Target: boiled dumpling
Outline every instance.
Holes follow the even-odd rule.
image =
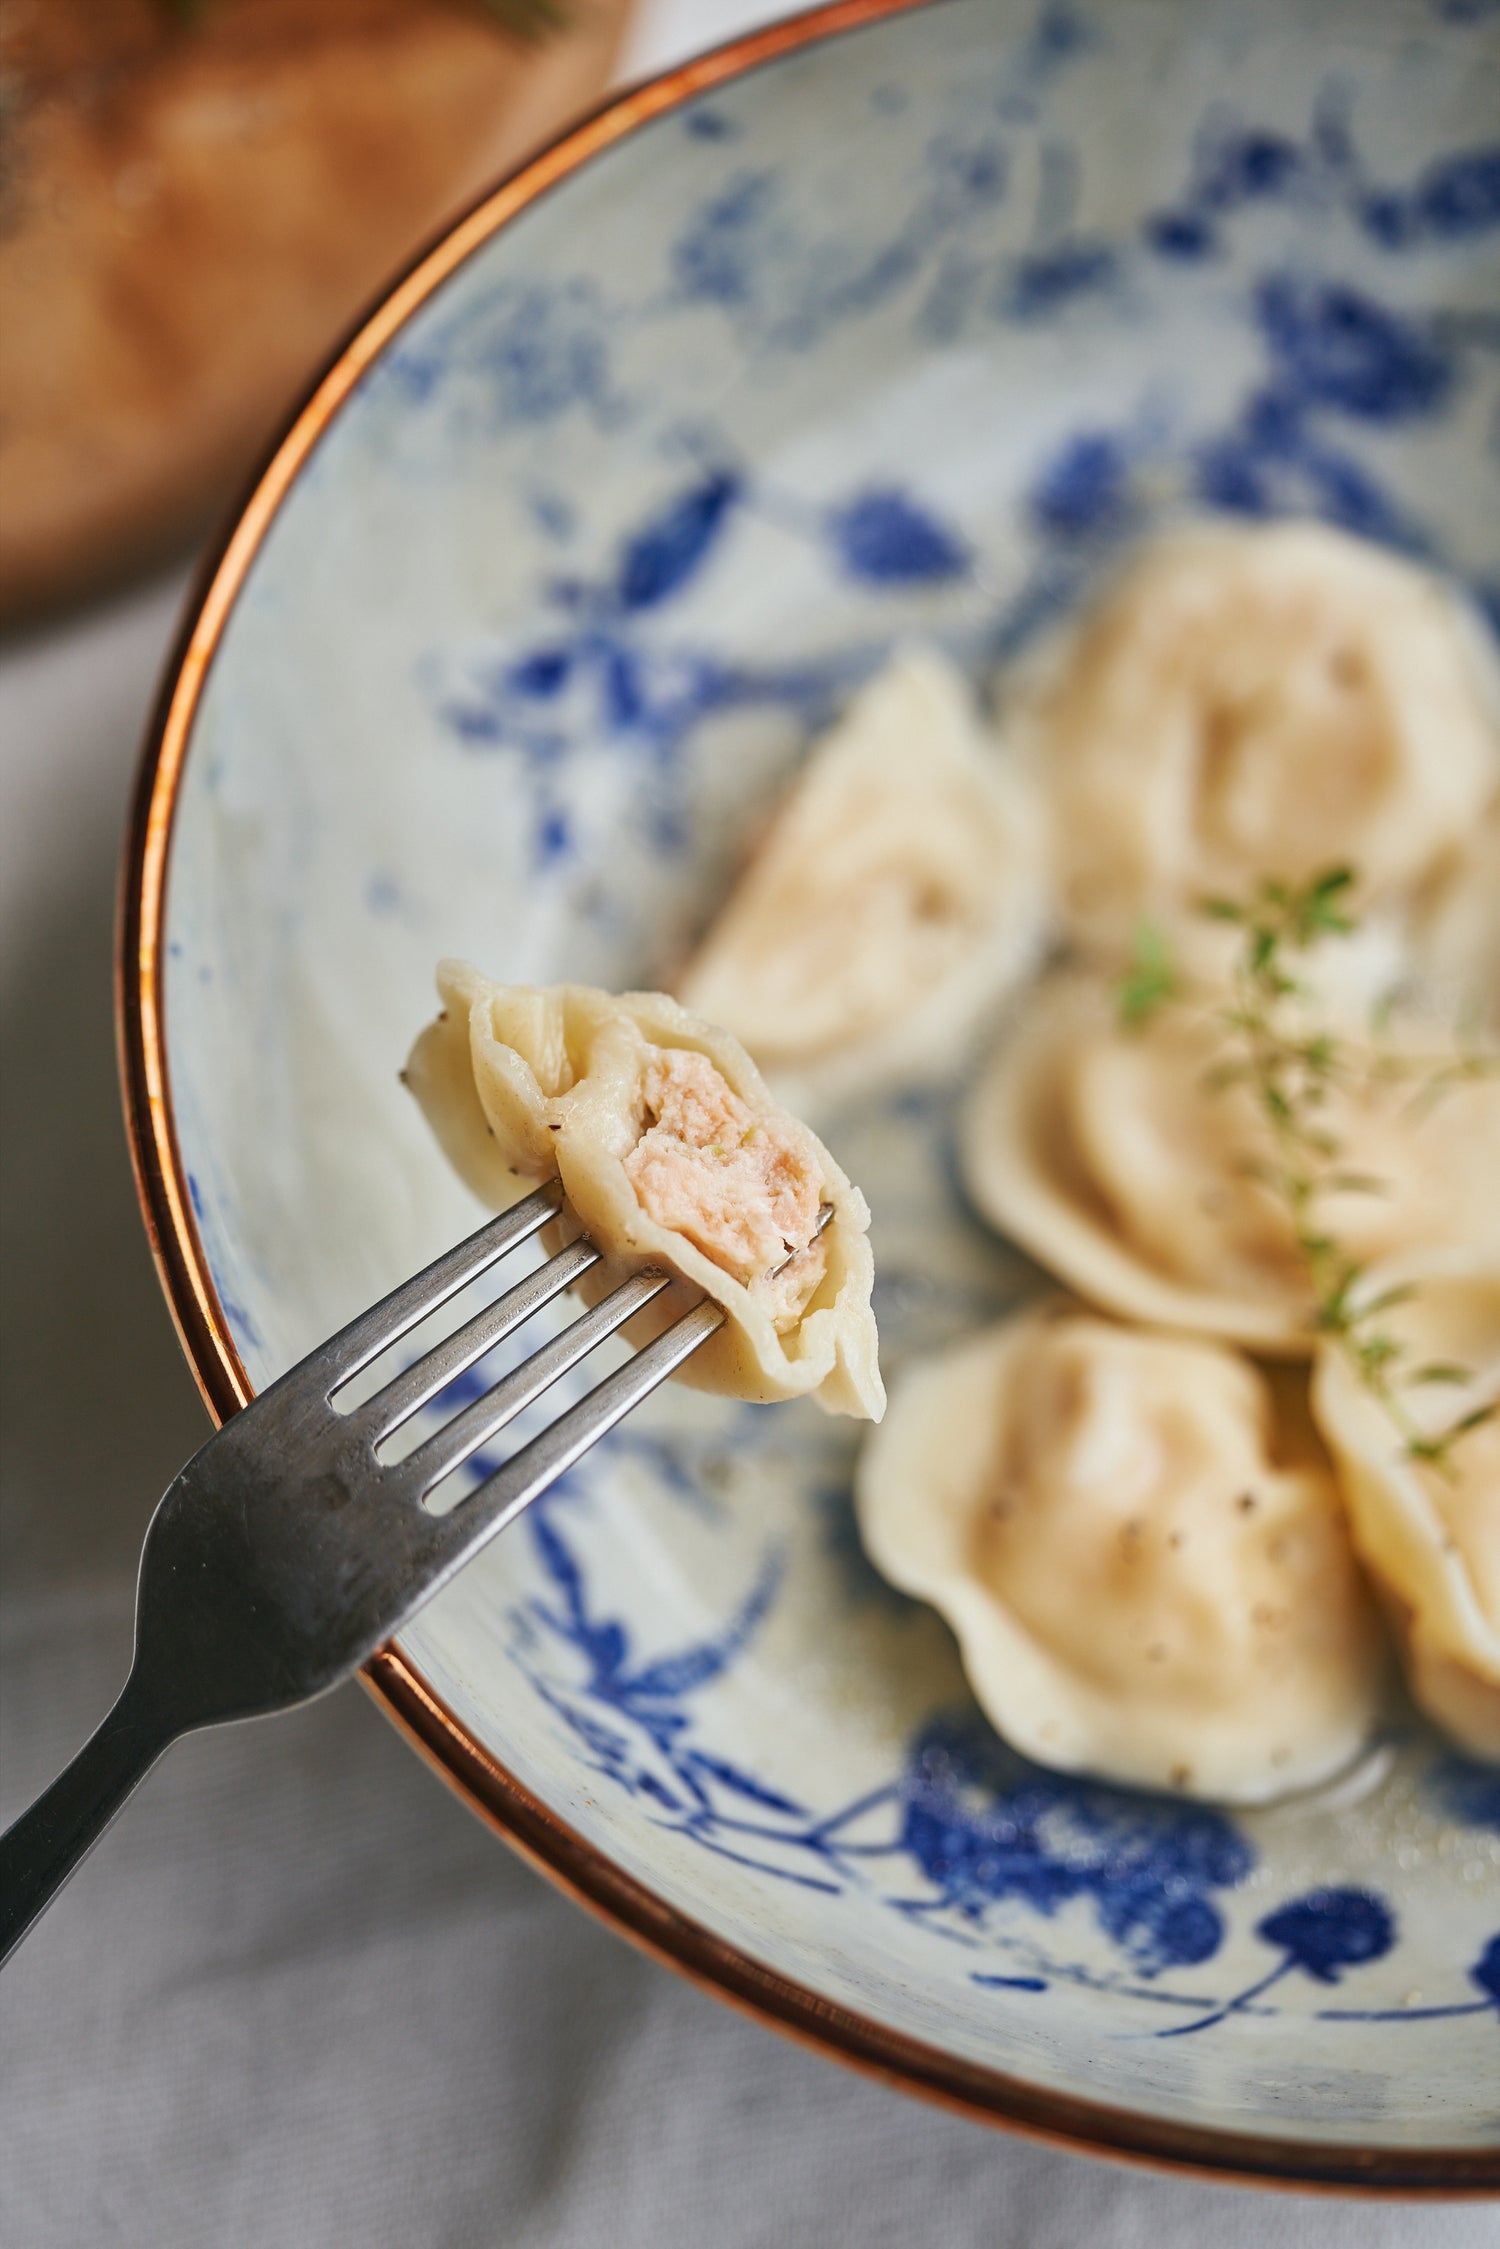
[[[1015,1032],[996,1049],[964,1112],[961,1138],[966,1180],[980,1211],[1080,1294],[1117,1314],[1213,1334],[1278,1353],[1311,1351],[1313,1300],[1284,1204],[1253,1168],[1274,1153],[1264,1119],[1248,1087],[1212,1088],[1207,1073],[1223,1051],[1222,1031],[1187,1009],[1168,1008],[1142,1027],[1122,1025],[1112,988],[1087,976],[1060,971],[1038,988]],[[1318,1214],[1354,1260],[1386,1258],[1425,1244],[1468,1242],[1500,1248],[1500,1082],[1491,1077],[1453,1087],[1435,1103],[1414,1102],[1410,1084],[1381,1081],[1331,1090],[1320,1124],[1341,1143],[1339,1171],[1380,1181],[1380,1193],[1356,1186],[1320,1197]]]
[[[1023,1313],[899,1378],[884,1426],[865,1443],[856,1484],[861,1532],[875,1565],[898,1587],[934,1603],[956,1632],[973,1691],[993,1724],[1017,1749],[1047,1765],[1212,1799],[1256,1803],[1325,1778],[1354,1756],[1370,1730],[1381,1665],[1380,1634],[1351,1551],[1332,1476],[1307,1425],[1304,1400],[1276,1398],[1270,1380],[1233,1352],[1214,1344],[1125,1329],[1064,1306]]]
[[[861,693],[794,782],[762,845],[678,983],[684,1004],[738,1036],[786,1099],[799,1106],[897,1079],[927,1076],[957,1060],[974,1025],[1032,964],[1041,946],[1044,910],[1042,838],[1029,793],[980,726],[962,679],[934,653],[905,653]]]
[[[1497,794],[1465,842],[1442,864],[1423,902],[1415,924],[1414,952],[1418,977],[1433,1010],[1448,1021],[1464,1025],[1500,1026],[1500,798]]]
[[[631,1272],[657,1266],[680,1281],[625,1328],[631,1339],[644,1343],[705,1294],[724,1306],[728,1320],[679,1370],[693,1386],[763,1403],[808,1394],[828,1411],[878,1419],[884,1404],[871,1299],[873,1272],[866,1201],[811,1132],[775,1102],[742,1047],[659,993],[610,994],[581,984],[538,988],[495,984],[465,963],[444,962],[437,973],[443,1011],[416,1041],[405,1075],[444,1149],[466,1183],[492,1208],[504,1210],[545,1178],[560,1177],[567,1201],[549,1245],[582,1231],[604,1255],[579,1289],[591,1302]],[[815,1227],[823,1202],[835,1214],[820,1236]]]
[[[1356,1547],[1391,1609],[1414,1698],[1469,1753],[1500,1764],[1500,1416],[1474,1428],[1453,1443],[1442,1468],[1411,1458],[1387,1411],[1361,1382],[1344,1353],[1328,1343],[1320,1349],[1313,1384],[1313,1412],[1338,1466]],[[1461,1251],[1370,1271],[1361,1285],[1371,1298],[1394,1289],[1412,1292],[1380,1312],[1378,1325],[1403,1347],[1394,1375],[1436,1365],[1465,1370],[1468,1381],[1403,1382],[1398,1390],[1406,1410],[1427,1435],[1500,1396],[1500,1261],[1482,1262]]]
[[[1298,883],[1335,864],[1359,870],[1358,912],[1400,914],[1446,852],[1460,846],[1500,775],[1500,719],[1477,628],[1440,584],[1417,568],[1345,533],[1304,521],[1249,528],[1198,527],[1164,538],[1135,563],[1096,609],[1045,658],[1016,708],[1049,801],[1062,916],[1084,950],[1117,959],[1143,921],[1170,928],[1193,953],[1212,959],[1228,938],[1195,915],[1204,895],[1244,896],[1267,876]]]

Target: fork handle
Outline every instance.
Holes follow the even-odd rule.
[[[52,1784],[0,1838],[0,1964],[10,1955],[119,1810],[128,1796],[180,1730],[169,1723],[134,1669],[109,1714]]]

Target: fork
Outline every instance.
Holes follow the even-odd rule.
[[[605,1377],[446,1513],[424,1504],[436,1486],[671,1283],[666,1272],[638,1271],[451,1416],[399,1461],[382,1462],[377,1449],[458,1376],[601,1261],[599,1250],[581,1236],[505,1291],[349,1412],[339,1411],[334,1397],[394,1343],[560,1213],[564,1190],[554,1180],[475,1232],[307,1356],[230,1419],[185,1466],[156,1507],[142,1548],[133,1664],[116,1704],[66,1769],[0,1839],[0,1962],[13,1950],[163,1751],[184,1732],[289,1708],[333,1688],[390,1639],[474,1554],[529,1506],[724,1323],[724,1309],[706,1298]],[[819,1234],[833,1213],[825,1203],[817,1215]]]

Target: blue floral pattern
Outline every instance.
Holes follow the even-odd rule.
[[[936,639],[984,690],[1156,526],[1187,515],[1318,516],[1449,571],[1499,631],[1500,161],[1492,108],[1500,16],[1490,0],[1270,0],[1168,20],[1164,1],[950,0],[720,87],[618,143],[471,256],[373,361],[293,485],[220,644],[194,734],[173,854],[167,980],[174,1108],[213,1281],[253,1378],[261,1382],[458,1232],[468,1215],[394,1081],[438,953],[465,951],[499,974],[642,984],[667,977],[803,747],[904,636]],[[1309,2133],[1384,2130],[1414,2072],[1446,2089],[1400,2129],[1475,2143],[1494,2129],[1482,2071],[1500,2001],[1496,1777],[1452,1758],[1399,1705],[1362,1770],[1304,1803],[1236,1815],[1045,1772],[1010,1753],[978,1719],[942,1628],[872,1576],[851,1520],[852,1433],[795,1408],[766,1413],[662,1396],[436,1601],[407,1638],[412,1661],[534,1795],[675,1906],[826,1997],[986,2063],[1096,2097],[1212,2120],[1226,2083],[1246,2120],[1281,2129],[1262,2082],[1292,2083]],[[950,1084],[826,1118],[826,1135],[874,1205],[880,1327],[889,1366],[992,1318],[1038,1285],[1034,1269],[972,1219],[952,1164]],[[1150,119],[1150,152],[1119,138],[1135,114]]]
[[[657,1826],[760,1874],[833,1896],[856,1886],[904,1917],[975,1951],[1019,1955],[1029,1972],[969,1971],[975,1986],[1040,1993],[1060,1979],[1190,2015],[1150,2034],[1172,2039],[1209,2030],[1235,2016],[1270,2012],[1265,1995],[1290,1975],[1329,1987],[1392,1952],[1398,1929],[1390,1903],[1370,1889],[1335,1884],[1294,1896],[1255,1922],[1255,1936],[1280,1957],[1244,1989],[1222,1998],[1157,1979],[1213,1961],[1225,1938],[1221,1893],[1232,1893],[1256,1867],[1256,1850],[1235,1822],[1217,1809],[1050,1773],[1006,1748],[972,1708],[940,1714],[923,1725],[894,1781],[821,1814],[702,1742],[695,1702],[744,1652],[776,1601],[787,1557],[769,1547],[755,1580],[717,1634],[643,1662],[635,1653],[628,1623],[593,1606],[583,1565],[565,1529],[567,1482],[531,1511],[531,1532],[548,1587],[511,1615],[511,1658],[568,1731],[586,1768],[643,1803]],[[1319,2019],[1344,2022],[1421,2022],[1500,2010],[1500,1931],[1463,1974],[1474,1996],[1392,2008],[1322,2007]],[[1052,1954],[1030,1925],[1085,1899],[1121,1964],[1106,1974]],[[1493,1814],[1494,1774],[1448,1761],[1430,1782],[1470,1820]],[[572,1659],[566,1679],[556,1672],[558,1654]]]
[[[1287,1977],[1330,1986],[1385,1958],[1398,1940],[1393,1910],[1374,1891],[1336,1884],[1298,1894],[1254,1924],[1276,1962],[1229,1998],[1190,1993],[1155,1980],[1212,1961],[1226,1934],[1221,1898],[1246,1882],[1257,1856],[1241,1827],[1217,1812],[1060,1778],[1015,1757],[969,1712],[928,1721],[895,1778],[847,1805],[821,1811],[703,1742],[697,1706],[745,1648],[775,1602],[787,1558],[772,1547],[720,1634],[645,1663],[634,1656],[625,1619],[592,1609],[585,1571],[555,1504],[537,1512],[533,1539],[551,1590],[513,1613],[513,1656],[593,1772],[643,1804],[659,1827],[756,1873],[834,1896],[855,1885],[954,1942],[1022,1948],[1031,1973],[971,1972],[978,1985],[1040,1993],[1054,1980],[1101,1980],[1016,1932],[1084,1899],[1120,1959],[1103,1983],[1190,2016],[1153,2034],[1176,2039],[1267,2008]],[[669,250],[670,285],[686,300],[719,308],[751,351],[795,357],[889,301],[909,298],[916,328],[950,342],[968,323],[1054,323],[1084,299],[1128,303],[1144,269],[1209,271],[1234,261],[1237,232],[1279,205],[1358,235],[1394,261],[1500,230],[1500,143],[1437,158],[1406,181],[1380,179],[1360,152],[1349,104],[1333,81],[1316,90],[1303,134],[1217,112],[1196,135],[1180,191],[1127,232],[1078,231],[1072,154],[1052,147],[1050,245],[1008,258],[978,254],[983,219],[1011,192],[1012,155],[1002,129],[949,126],[927,143],[920,191],[898,234],[856,249],[804,233],[773,169],[740,167],[702,201]],[[643,761],[636,809],[649,847],[669,861],[681,856],[683,760],[707,720],[759,706],[785,710],[806,738],[884,653],[881,634],[793,664],[732,659],[673,620],[684,600],[761,521],[877,600],[971,581],[986,568],[983,541],[938,500],[903,483],[864,481],[815,505],[769,479],[719,431],[696,440],[697,466],[619,538],[603,572],[554,576],[541,638],[481,658],[430,656],[421,668],[439,720],[469,751],[514,753],[531,786],[535,863],[546,866],[575,847],[553,776],[590,734]],[[1124,421],[1070,430],[1041,458],[1021,499],[1028,563],[1008,602],[992,607],[966,653],[981,667],[1011,658],[1074,602],[1111,554],[1169,504],[1253,517],[1303,512],[1457,569],[1442,533],[1341,432],[1393,433],[1439,420],[1500,342],[1493,323],[1413,311],[1366,283],[1279,256],[1245,273],[1244,322],[1258,365],[1219,421],[1196,422],[1149,393]],[[489,300],[457,351],[414,350],[403,376],[428,403],[487,369],[502,417],[534,419],[613,396],[603,343],[583,339],[608,323],[566,291],[556,307],[533,301],[534,341],[523,349]],[[1002,74],[994,106],[1011,123],[1030,124],[1046,88],[1094,39],[1073,10],[1044,7],[1031,43]],[[1324,2020],[1424,2020],[1492,2005],[1494,1939],[1466,1977],[1483,1995],[1419,2009],[1323,2009]],[[1477,1783],[1448,1774],[1448,1808],[1472,1818]],[[1471,571],[1475,600],[1494,607],[1495,585]],[[576,1667],[566,1684],[553,1669],[564,1650]],[[722,116],[707,137],[733,137]]]

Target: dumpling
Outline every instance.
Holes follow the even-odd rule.
[[[1500,797],[1498,793],[1464,843],[1441,865],[1416,919],[1414,949],[1418,974],[1431,1006],[1446,1020],[1465,1025],[1500,1026]]]
[[[679,1278],[624,1330],[634,1342],[646,1342],[705,1294],[725,1307],[727,1323],[692,1355],[678,1375],[694,1386],[761,1403],[809,1395],[828,1411],[878,1419],[884,1405],[871,1300],[873,1270],[866,1201],[810,1130],[776,1104],[739,1044],[657,993],[614,995],[581,984],[538,988],[495,984],[465,963],[448,961],[437,970],[443,1012],[417,1039],[404,1074],[450,1161],[482,1201],[504,1210],[545,1178],[560,1177],[567,1199],[548,1246],[585,1232],[603,1256],[579,1288],[591,1303],[632,1272],[655,1266]],[[821,1235],[815,1229],[824,1202],[834,1213]]]
[[[1339,1470],[1356,1547],[1385,1599],[1397,1629],[1412,1694],[1421,1707],[1472,1755],[1500,1764],[1500,1416],[1472,1429],[1450,1447],[1444,1469],[1412,1459],[1382,1405],[1361,1382],[1343,1352],[1326,1343],[1318,1353],[1312,1392],[1314,1414]],[[1428,1435],[1500,1396],[1500,1260],[1480,1261],[1461,1251],[1372,1270],[1361,1285],[1370,1297],[1401,1287],[1413,1293],[1381,1312],[1378,1325],[1404,1348],[1394,1372],[1442,1364],[1468,1371],[1468,1382],[1402,1383],[1398,1394],[1419,1428]]]
[[[1358,912],[1399,911],[1445,853],[1461,844],[1500,775],[1500,716],[1478,628],[1438,582],[1415,567],[1347,534],[1307,521],[1246,528],[1201,526],[1164,538],[1133,564],[1095,610],[1045,658],[1016,709],[1049,803],[1062,916],[1073,940],[1092,953],[1118,958],[1143,920],[1177,930],[1196,952],[1212,958],[1225,935],[1194,917],[1205,894],[1243,896],[1263,877],[1302,881],[1335,864],[1359,870]]]
[[[913,652],[900,656],[862,692],[795,781],[760,848],[677,985],[684,1004],[735,1034],[793,1106],[844,1096],[890,1080],[927,1076],[957,1061],[975,1024],[1033,964],[1042,944],[1044,916],[1044,850],[1033,802],[1017,775],[982,730],[961,677],[934,653]]]
[[[1060,971],[1038,987],[1018,1025],[991,1058],[962,1115],[961,1148],[966,1182],[980,1212],[1078,1293],[1116,1314],[1203,1332],[1281,1354],[1311,1351],[1313,1298],[1285,1205],[1254,1169],[1274,1153],[1266,1122],[1247,1086],[1215,1089],[1206,1079],[1223,1046],[1217,1030],[1186,1009],[1170,1008],[1135,1029],[1122,1024],[1111,987],[1084,975]],[[1355,1260],[1386,1258],[1425,1244],[1468,1242],[1500,1249],[1500,1079],[1466,1081],[1427,1106],[1413,1100],[1410,1084],[1385,1082],[1331,1089],[1320,1123],[1341,1145],[1339,1171],[1380,1181],[1380,1193],[1355,1186],[1319,1197],[1318,1214]]]
[[[895,1585],[936,1605],[956,1633],[971,1686],[990,1721],[1020,1751],[1044,1764],[1210,1799],[1254,1803],[1321,1781],[1353,1758],[1370,1731],[1382,1664],[1380,1632],[1352,1553],[1332,1477],[1287,1375],[1281,1397],[1267,1377],[1224,1346],[1116,1326],[1061,1304],[1014,1317],[900,1377],[883,1427],[864,1444],[856,1489],[861,1533],[874,1563]]]

